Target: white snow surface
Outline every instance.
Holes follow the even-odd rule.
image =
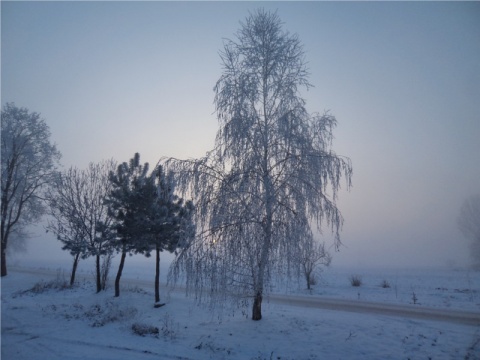
[[[48,284],[58,284],[63,278],[63,272],[44,268],[11,268],[8,276],[1,279],[1,360],[44,359],[116,359],[352,359],[480,359],[480,326],[463,325],[444,321],[433,321],[365,313],[354,313],[280,304],[264,299],[263,320],[256,322],[250,320],[250,309],[226,313],[222,316],[198,305],[181,290],[168,292],[165,283],[161,285],[163,307],[154,308],[153,274],[131,264],[130,270],[122,279],[122,289],[120,298],[114,298],[112,289],[96,294],[91,274],[79,272],[77,286],[65,289],[49,288]],[[303,282],[287,293],[291,295],[344,299],[468,311],[480,314],[480,273],[464,270],[359,270],[328,268],[312,291],[305,290]],[[352,287],[347,279],[354,273],[362,277],[362,287]],[[138,335],[131,329],[134,324],[139,331],[158,328],[158,333]],[[384,280],[390,284],[389,289],[379,286]],[[412,299],[414,291],[417,299],[415,305]]]

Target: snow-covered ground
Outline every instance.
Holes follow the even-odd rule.
[[[361,270],[328,268],[323,273],[318,284],[310,293],[326,297],[348,299],[357,299],[365,301],[371,301],[400,304],[413,304],[413,293],[416,298],[415,303],[424,306],[440,308],[480,311],[480,272],[462,269],[452,270],[427,268],[421,269],[400,269],[396,270],[388,269],[365,269]],[[352,287],[349,279],[353,275],[361,278],[362,283],[361,287]]]
[[[113,289],[96,295],[90,270],[80,271],[78,285],[72,289],[48,288],[62,280],[62,272],[56,273],[54,268],[12,268],[8,276],[2,279],[2,325],[2,359],[116,359],[387,359],[480,359],[480,327],[394,316],[355,313],[285,305],[265,301],[263,308],[263,319],[258,322],[252,321],[240,311],[220,317],[197,305],[180,290],[166,294],[165,285],[161,290],[166,306],[154,309],[151,265],[127,263],[121,296],[114,299]],[[289,294],[397,304],[415,307],[424,306],[446,309],[480,312],[480,273],[463,270],[363,270],[341,269],[333,267],[326,270],[312,291],[307,291],[302,283]],[[363,283],[361,287],[351,287],[348,277],[352,275],[360,275]],[[380,286],[385,280],[391,287],[384,288]],[[417,299],[413,305],[413,292]]]

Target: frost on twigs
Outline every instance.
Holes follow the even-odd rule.
[[[62,250],[68,250],[74,259],[69,283],[74,284],[79,261],[91,257],[95,257],[95,271],[96,291],[99,292],[106,289],[113,249],[107,235],[107,230],[112,221],[105,203],[105,198],[111,188],[109,180],[109,172],[115,170],[116,164],[114,159],[97,163],[90,163],[86,169],[79,169],[75,167],[71,167],[55,176],[49,189],[46,194],[50,217],[46,229],[54,233],[59,241],[63,244]]]
[[[40,114],[34,112],[30,113],[28,109],[16,107],[14,103],[6,103],[1,112],[1,129],[0,133],[1,143],[1,217],[1,258],[0,265],[2,277],[7,275],[7,259],[6,255],[10,242],[17,240],[28,233],[24,230],[30,225],[39,222],[46,211],[43,199],[45,189],[50,185],[58,167],[61,154],[50,141],[50,130],[44,119],[40,118]]]
[[[223,73],[215,87],[215,105],[219,123],[214,147],[204,158],[187,160],[164,159],[163,163],[168,170],[175,173],[178,190],[194,198],[197,236],[184,245],[174,261],[169,280],[177,280],[181,274],[186,274],[187,291],[193,294],[197,300],[210,299],[213,308],[222,308],[227,303],[252,306],[252,320],[262,319],[261,306],[274,280],[302,274],[300,260],[303,249],[313,245],[315,229],[320,230],[326,225],[333,234],[335,248],[340,246],[339,235],[343,220],[335,201],[343,178],[348,189],[351,183],[352,167],[349,159],[335,154],[331,147],[336,120],[330,113],[309,114],[305,107],[305,101],[300,95],[300,90],[310,87],[303,48],[297,36],[282,29],[283,24],[276,13],[259,10],[249,15],[236,36],[236,40],[226,40],[221,55]]]

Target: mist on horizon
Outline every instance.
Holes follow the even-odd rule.
[[[297,34],[304,46],[313,87],[303,94],[309,111],[322,113],[327,109],[339,122],[334,132],[333,149],[338,155],[350,158],[353,165],[353,188],[339,191],[337,204],[345,220],[340,234],[343,245],[335,252],[329,230],[325,228],[317,240],[325,241],[333,257],[332,266],[360,268],[374,267],[407,268],[437,267],[466,268],[470,264],[469,243],[458,229],[457,218],[464,199],[480,192],[480,109],[477,102],[480,97],[480,3],[460,2],[420,3],[264,2],[261,7],[277,12],[289,32]],[[248,12],[260,7],[256,3],[94,2],[2,2],[1,84],[3,105],[8,101],[42,114],[51,130],[51,139],[63,154],[62,163],[65,169],[74,166],[85,168],[88,163],[113,158],[119,162],[128,161],[136,151],[153,167],[161,157],[199,158],[212,148],[218,126],[213,101],[213,88],[222,73],[219,54],[224,38],[232,38]],[[15,252],[10,264],[69,264],[71,256],[61,249],[61,243],[39,225],[32,230],[34,236],[28,240],[26,252]],[[127,258],[126,269],[130,262],[142,262],[141,257]]]

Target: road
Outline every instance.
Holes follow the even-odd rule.
[[[358,313],[384,315],[400,317],[405,317],[426,320],[441,321],[465,325],[480,326],[480,313],[427,307],[415,305],[402,305],[352,300],[315,297],[293,296],[270,294],[270,300],[271,302],[285,305],[324,309],[339,311],[354,312]]]
[[[427,307],[418,305],[403,305],[355,300],[350,300],[330,298],[325,298],[317,296],[299,296],[276,294],[270,294],[266,300],[271,303],[292,306],[322,309],[367,314],[384,315],[389,316],[446,322],[474,326],[480,326],[480,313],[476,312],[444,309]],[[39,276],[49,276],[53,277],[57,275],[56,270],[44,269],[29,269],[16,267],[11,269],[11,271],[22,273],[26,273]],[[122,278],[122,284],[127,284],[151,288],[154,286],[154,282],[141,279]],[[92,279],[92,275],[78,274],[76,279]],[[184,292],[185,288],[177,287],[174,291]],[[161,288],[165,289],[165,285],[162,284]]]

